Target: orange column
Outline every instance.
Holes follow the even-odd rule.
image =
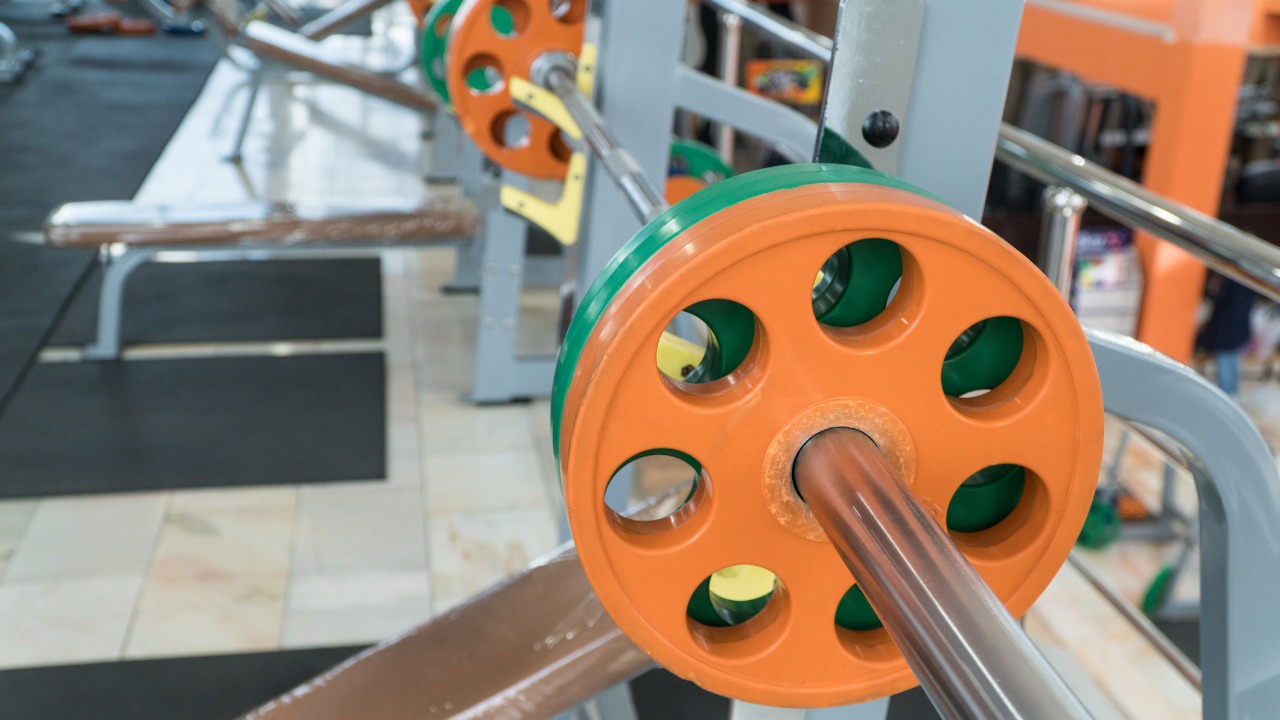
[[[1172,81],[1165,92],[1155,97],[1156,109],[1143,177],[1145,187],[1214,216],[1217,212],[1231,143],[1240,80],[1246,55],[1242,47],[1210,46],[1190,46],[1183,48],[1179,63],[1169,68]],[[1205,272],[1203,266],[1182,250],[1151,236],[1139,234],[1137,242],[1144,269],[1144,291],[1137,336],[1139,340],[1183,362],[1189,360],[1194,346],[1196,310],[1202,296]]]
[[[1156,111],[1144,172],[1144,186],[1205,212],[1217,213],[1244,64],[1246,35],[1255,10],[1254,0],[1179,0],[1136,3],[1095,0],[1074,4],[1111,14],[1133,8],[1147,25],[1147,32],[1126,27],[1124,23],[1055,12],[1032,4],[1027,7],[1018,49],[1020,56],[1155,101]],[[1185,253],[1156,239],[1140,235],[1137,240],[1145,276],[1144,296],[1139,318],[1138,339],[1180,360],[1189,360],[1193,348],[1195,312],[1203,290],[1204,268]],[[1169,38],[1150,31],[1151,27],[1167,27]]]

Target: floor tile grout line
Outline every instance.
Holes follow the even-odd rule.
[[[281,618],[277,631],[276,650],[284,649],[286,625],[287,624],[294,577],[295,564],[295,552],[298,540],[298,533],[304,500],[301,485],[294,485],[294,499],[293,520],[291,524],[289,536],[289,549],[281,606]]]
[[[22,547],[34,522],[36,515],[45,502],[51,498],[46,497],[35,499],[33,506],[25,521],[17,539],[14,544],[13,550],[8,561],[0,572],[0,585],[7,584],[7,577],[13,566],[13,559]]]
[[[424,414],[418,393],[419,345],[416,341],[418,332],[421,328],[419,310],[413,289],[421,282],[420,272],[421,255],[415,254],[408,257],[401,267],[403,296],[399,299],[404,307],[408,334],[405,350],[408,356],[409,377],[413,387],[414,442],[416,447],[417,464],[421,497],[419,508],[423,516],[422,537],[428,583],[427,600],[429,617],[436,615],[437,585],[434,569],[431,535],[431,516],[428,510],[430,478],[427,473],[426,453],[425,444],[421,440],[421,435],[424,431]]]
[[[164,502],[160,520],[148,556],[147,563],[143,570],[135,596],[133,604],[117,656],[118,660],[124,660],[130,640],[133,634],[140,610],[141,603],[145,595],[148,580],[157,557],[163,535],[170,516],[170,509],[174,499],[174,492],[166,490]]]

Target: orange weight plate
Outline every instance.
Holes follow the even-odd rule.
[[[462,128],[485,156],[502,167],[535,178],[558,179],[564,176],[571,151],[553,123],[517,107],[506,90],[507,79],[513,76],[529,79],[534,61],[543,54],[560,52],[575,55],[581,50],[586,0],[572,0],[554,5],[548,0],[467,0],[455,17],[450,32],[446,67],[448,90]],[[498,17],[510,16],[511,26],[500,29],[494,24],[495,9]]]
[[[1065,301],[1033,265],[986,229],[935,200],[899,188],[860,182],[822,181],[766,192],[729,205],[675,235],[631,273],[601,312],[584,344],[564,400],[559,449],[570,521],[583,564],[605,608],[629,636],[666,668],[719,694],[771,706],[816,707],[860,702],[904,690],[917,683],[900,652],[865,604],[848,571],[791,484],[791,464],[805,440],[828,426],[860,428],[876,439],[912,489],[1015,616],[1024,613],[1057,573],[1076,539],[1093,497],[1101,455],[1102,403],[1097,373],[1084,335]],[[846,328],[819,322],[818,297],[833,287],[834,257],[865,240],[897,245],[902,274],[876,316]],[[737,354],[736,367],[696,384],[693,361],[683,381],[660,373],[654,352],[679,312],[702,316],[748,317],[745,334],[706,341],[707,353]],[[691,465],[697,486],[679,495],[667,514],[639,519],[610,510],[605,492],[619,467],[657,452]],[[1022,336],[996,387],[960,388],[946,379],[943,364],[957,361],[986,334],[1007,334],[1010,327]],[[982,487],[1007,488],[1012,477],[1018,489],[990,526],[960,530],[948,517],[948,506],[983,501]],[[716,184],[699,195],[733,192],[741,178]],[[988,510],[967,508],[965,523]],[[710,593],[710,611],[694,607]]]
[[[423,21],[434,0],[407,0],[413,16],[421,27]]]
[[[688,175],[674,175],[668,177],[664,190],[664,197],[668,204],[675,204],[691,196],[707,186],[706,182],[698,178]]]

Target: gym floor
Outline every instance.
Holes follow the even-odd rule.
[[[128,659],[187,658],[270,651],[363,646],[402,632],[446,610],[555,546],[561,506],[545,399],[499,407],[467,404],[478,299],[440,291],[454,272],[452,249],[388,251],[381,256],[382,338],[292,341],[289,352],[306,356],[381,352],[385,364],[385,476],[299,484],[285,472],[270,484],[157,491],[22,497],[0,501],[0,670],[68,666]],[[297,201],[345,199],[412,200],[450,188],[427,188],[422,179],[431,144],[422,142],[423,120],[409,111],[341,87],[274,81],[263,87],[240,166],[224,162],[244,98],[244,71],[223,59],[135,198],[147,203],[209,203],[260,198]],[[1100,717],[1198,718],[1199,696],[1068,566],[1025,621],[1028,629]],[[1171,550],[1160,544],[1127,541],[1087,559],[1135,602]],[[530,293],[521,324],[523,347],[548,351],[554,334],[555,292]],[[1125,452],[1124,482],[1136,494],[1155,497],[1164,466],[1152,450],[1135,441]],[[1280,386],[1247,381],[1242,401],[1273,444],[1280,442]],[[278,355],[270,343],[190,343],[162,348],[171,356]],[[45,349],[42,364],[75,361],[65,348]],[[1177,477],[1180,501],[1193,506],[1195,498],[1189,477]],[[1196,574],[1190,572],[1178,594],[1194,597]],[[1111,428],[1108,447],[1115,448],[1119,432]],[[155,362],[143,354],[125,363]]]
[[[554,498],[560,493],[550,451],[548,402],[540,401],[501,407],[476,407],[467,403],[477,303],[474,295],[443,295],[438,289],[452,277],[452,250],[394,251],[382,256],[383,338],[373,345],[385,355],[386,476],[320,484],[290,484],[285,476],[270,486],[16,499],[0,502],[0,668],[373,643],[407,629],[461,601],[552,548],[558,540]],[[234,202],[255,197],[297,201],[332,199],[417,200],[428,190],[420,178],[421,120],[409,112],[344,88],[271,84],[263,88],[240,167],[223,162],[244,96],[244,73],[224,59],[136,197],[144,203]],[[552,336],[555,294],[531,296],[524,320],[531,347]],[[292,343],[292,353],[340,353],[351,350],[338,341]],[[65,352],[47,348],[44,362],[57,362]],[[217,356],[218,345],[194,348]]]

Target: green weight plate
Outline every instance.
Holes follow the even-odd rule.
[[[704,322],[710,333],[708,350],[699,366],[683,380],[689,383],[706,383],[725,377],[735,369],[746,357],[754,340],[755,321],[750,311],[734,302],[721,300],[708,300],[691,305],[686,311]]]
[[[734,176],[734,170],[721,159],[714,149],[704,143],[685,139],[677,139],[672,142],[670,150],[671,162],[669,173],[673,175],[689,175],[706,181],[710,184]]]
[[[447,86],[445,61],[449,31],[453,19],[464,0],[440,0],[433,4],[424,19],[421,47],[421,62],[424,73],[432,89],[448,107],[452,106]]]
[[[867,322],[884,310],[902,274],[901,252],[895,242],[870,237],[847,246],[836,253],[830,268],[824,267],[824,282],[814,293],[815,308],[822,323],[838,327],[850,327]]]
[[[976,532],[992,527],[1011,514],[1021,499],[1025,486],[1025,469],[1017,465],[997,465],[985,469],[975,474],[958,489],[948,508],[946,523],[948,529],[959,532]]]
[[[841,135],[830,128],[824,128],[822,132],[819,150],[819,158],[824,162],[846,164],[869,169],[873,167],[866,157],[861,153]]]
[[[1023,335],[1021,322],[1014,318],[998,317],[982,321],[965,331],[953,344],[946,354],[942,370],[942,383],[944,392],[953,397],[959,397],[974,391],[994,389],[1012,373],[1022,355]]]
[[[873,630],[882,627],[882,623],[864,594],[860,587],[855,585],[843,596],[837,607],[835,621],[836,625],[849,630],[860,631]]]

